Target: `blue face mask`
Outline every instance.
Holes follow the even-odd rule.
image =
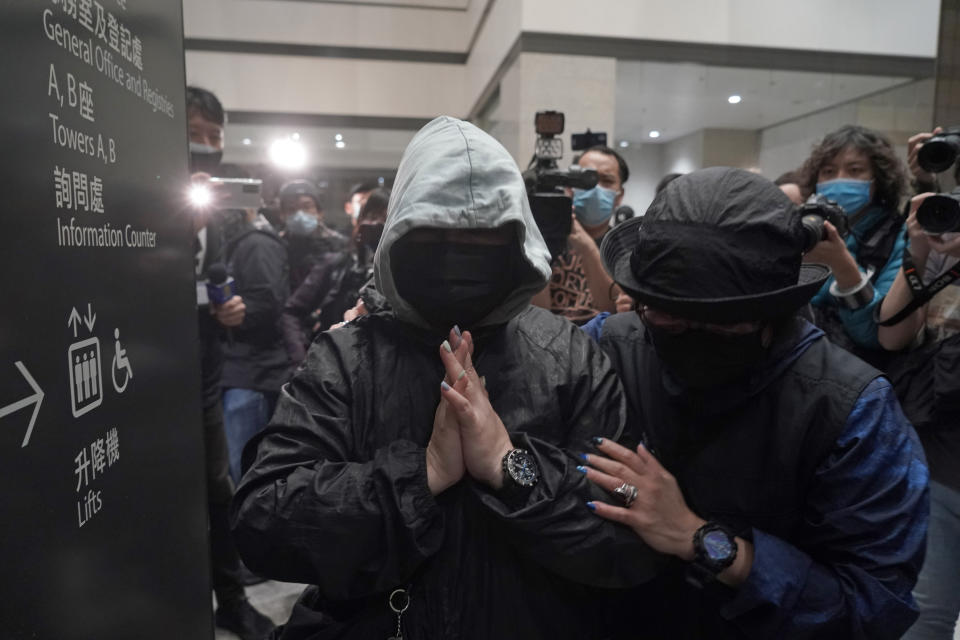
[[[855,214],[865,207],[870,201],[870,193],[872,181],[847,179],[835,179],[824,182],[819,182],[816,188],[817,194],[822,195],[840,205],[848,216]]]
[[[299,210],[287,218],[285,227],[288,233],[297,236],[305,236],[310,234],[319,226],[319,221],[316,217]]]
[[[575,214],[581,223],[588,226],[597,226],[609,220],[613,213],[613,208],[617,195],[617,191],[597,186],[588,190],[574,189],[573,204]]]

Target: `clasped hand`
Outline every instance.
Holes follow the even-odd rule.
[[[426,450],[427,479],[432,494],[437,495],[461,480],[466,474],[495,489],[500,489],[503,481],[501,460],[512,447],[508,432],[490,403],[484,382],[478,375],[472,363],[474,345],[471,333],[453,329],[438,351],[446,374],[441,386],[441,399],[436,411],[431,437]]]

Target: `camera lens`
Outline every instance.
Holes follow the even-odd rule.
[[[826,235],[824,225],[824,218],[817,214],[808,214],[801,217],[801,222],[804,234],[805,245],[804,254],[813,249],[821,240],[825,239]]]
[[[923,169],[932,173],[939,173],[947,170],[954,164],[960,151],[960,139],[954,135],[935,136],[922,145],[918,153],[918,162]]]
[[[917,221],[924,230],[928,233],[937,235],[957,230],[960,226],[960,205],[959,196],[949,195],[935,195],[924,200],[917,212]]]

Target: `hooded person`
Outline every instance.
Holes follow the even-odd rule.
[[[584,503],[605,495],[578,471],[579,456],[596,439],[616,439],[624,428],[625,408],[621,387],[600,349],[572,324],[529,304],[549,277],[548,252],[532,218],[521,175],[506,149],[473,125],[443,116],[424,127],[409,144],[399,168],[375,262],[375,281],[389,305],[316,338],[299,373],[286,385],[272,423],[245,451],[246,472],[233,507],[234,534],[248,566],[272,578],[309,584],[279,638],[488,638],[605,637],[597,612],[598,600],[612,588],[640,584],[661,567],[660,558],[626,528],[595,518]]]
[[[674,556],[674,566],[612,605],[617,638],[833,638],[849,640],[899,638],[917,616],[911,592],[923,559],[928,507],[926,465],[915,432],[903,415],[888,381],[877,371],[827,340],[822,332],[795,314],[829,278],[827,267],[801,263],[803,243],[799,209],[771,182],[740,169],[709,168],[675,179],[655,199],[644,217],[626,222],[609,234],[602,248],[606,267],[624,290],[638,302],[637,311],[608,317],[600,329],[600,342],[622,380],[628,401],[631,434],[644,444],[633,451],[605,441],[586,461],[588,479],[629,498],[629,503],[593,503],[596,515],[627,524],[654,549]]]

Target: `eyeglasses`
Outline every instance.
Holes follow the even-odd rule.
[[[686,319],[639,304],[637,311],[642,321],[646,326],[660,330],[673,335],[678,335],[690,330],[704,331],[722,336],[736,337],[746,335],[760,331],[762,327],[762,323],[758,321],[744,322],[728,324],[720,324],[701,322]]]

